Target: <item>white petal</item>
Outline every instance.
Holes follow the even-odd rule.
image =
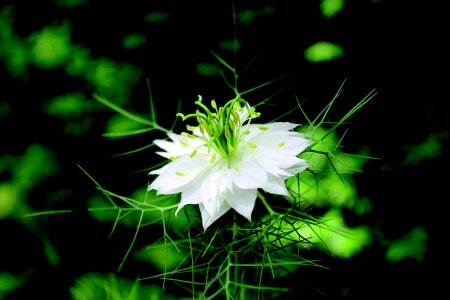
[[[290,194],[289,193],[286,187],[285,183],[283,179],[272,175],[269,175],[269,179],[265,187],[263,187],[263,190],[269,193],[274,194],[286,196]]]
[[[233,188],[232,192],[228,192],[226,196],[226,200],[230,206],[234,209],[240,214],[250,221],[251,221],[251,216],[253,209],[255,205],[257,194],[257,189],[247,189]]]
[[[286,130],[296,127],[298,124],[288,123],[278,123],[276,123],[261,125],[252,125],[253,134],[246,136],[247,141],[257,146],[253,153],[253,157],[257,160],[267,173],[286,178],[293,175],[287,170],[303,161],[296,156],[306,149],[312,142],[299,133]],[[264,127],[264,130],[259,129],[259,127]]]
[[[161,174],[168,168],[169,164],[167,164],[165,165],[159,169],[156,169],[149,172],[149,175],[157,175]]]
[[[173,142],[158,139],[153,141],[153,143],[167,152],[156,152],[160,155],[167,158],[174,157],[178,157],[185,154],[191,154],[198,146],[205,144],[201,139],[184,137],[184,136],[173,133],[169,133],[168,135]]]
[[[201,198],[200,188],[199,188],[202,183],[202,178],[199,176],[196,180],[196,181],[190,184],[182,191],[181,196],[181,200],[179,204],[175,213],[177,215],[180,210],[186,205],[191,204],[193,205],[198,204],[202,202],[202,196]]]
[[[213,167],[210,169],[208,174],[203,181],[199,190],[201,194],[202,201],[209,201],[216,198],[227,190],[231,189],[232,185],[232,180],[230,172],[225,161],[220,161],[215,163]]]
[[[233,162],[230,171],[232,178],[234,184],[238,187],[244,189],[255,189],[264,186],[267,181],[267,173],[257,160],[253,158],[251,153],[244,153],[241,158]]]
[[[197,155],[193,157],[189,155],[184,155],[172,162],[170,162],[167,166],[152,183],[150,186],[151,189],[155,189],[159,194],[170,194],[182,192],[184,187],[191,182],[198,176],[207,171],[211,166],[208,156],[201,155]]]
[[[298,162],[294,165],[289,168],[287,168],[284,170],[292,176],[302,172],[308,168],[309,166],[308,162],[306,160],[302,159],[298,159]]]
[[[199,208],[201,213],[202,219],[202,224],[205,231],[213,222],[214,222],[223,215],[231,208],[228,204],[228,203],[224,201],[217,211],[210,215],[202,203],[199,204]]]

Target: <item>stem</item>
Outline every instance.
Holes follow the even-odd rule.
[[[238,267],[239,261],[238,252],[232,249],[233,259],[233,273],[234,291],[234,295],[238,295],[237,294],[238,285],[237,285],[239,278],[239,272]],[[238,232],[237,218],[236,211],[234,211],[233,222],[232,245],[233,248],[233,245],[236,240]]]
[[[237,238],[238,233],[237,216],[236,211],[233,211],[233,216],[232,235],[232,239],[230,244],[230,248],[228,258],[228,269],[226,275],[226,282],[227,286],[226,291],[226,299],[234,299],[238,296],[239,283],[238,285],[239,279],[239,269],[238,267],[239,263],[239,259],[238,252],[233,249]],[[232,285],[232,288],[229,286]],[[232,282],[231,280],[232,277]]]
[[[258,190],[257,195],[258,197],[262,202],[268,211],[271,216],[272,216],[276,214],[275,211],[273,211],[269,204],[267,202],[263,194],[261,194]]]

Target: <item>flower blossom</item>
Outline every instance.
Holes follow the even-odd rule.
[[[239,96],[218,108],[214,100],[211,101],[213,112],[201,102],[202,98],[195,102],[205,111],[187,115],[179,114],[183,119],[194,118],[198,121],[198,126],[187,126],[187,131],[180,134],[171,133],[167,134],[171,141],[155,139],[154,144],[165,151],[156,153],[171,160],[161,168],[149,173],[158,175],[148,188],[156,190],[158,194],[172,194],[181,193],[181,201],[178,206],[176,214],[186,205],[199,205],[204,231],[214,222],[232,208],[249,221],[257,198],[257,190],[261,189],[268,193],[287,196],[289,193],[285,185],[286,179],[303,171],[309,166],[306,160],[296,157],[312,143],[302,134],[291,130],[299,125],[286,122],[277,122],[265,124],[255,124],[250,122],[261,115]]]

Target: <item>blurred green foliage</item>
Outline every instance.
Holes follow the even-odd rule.
[[[171,300],[178,299],[164,292],[160,287],[153,285],[143,285],[138,281],[132,281],[128,279],[120,277],[112,273],[105,274],[97,273],[87,273],[76,280],[75,284],[71,287],[70,292],[73,300],[86,300],[97,299],[120,300],[136,300],[147,299],[151,300],[162,299]]]
[[[182,264],[190,255],[189,253],[190,249],[182,249],[178,248],[175,244],[170,241],[164,242],[158,242],[143,248],[136,251],[135,256],[138,260],[146,261],[154,265],[160,272],[173,271]]]
[[[144,35],[137,33],[132,33],[125,36],[122,41],[122,45],[126,48],[129,49],[133,49],[138,47],[146,43],[146,38]]]
[[[88,2],[90,0],[53,0],[56,5],[66,8],[73,8],[79,6]]]
[[[24,283],[25,279],[23,276],[21,276],[9,273],[4,272],[0,272],[0,300],[4,298],[8,293],[19,287]]]
[[[329,61],[344,55],[344,48],[340,45],[333,43],[325,41],[319,41],[305,49],[304,54],[305,59],[310,62],[317,63],[325,61]]]
[[[366,154],[351,155],[341,151],[339,147],[340,140],[334,131],[329,134],[327,129],[323,127],[317,127],[312,131],[308,132],[307,136],[312,139],[320,139],[321,143],[316,144],[312,149],[314,151],[302,153],[301,157],[307,160],[311,167],[311,171],[304,172],[287,180],[286,184],[290,190],[295,195],[299,195],[309,203],[319,206],[329,206],[356,209],[360,212],[370,209],[370,205],[367,201],[358,199],[356,188],[352,176],[353,173],[360,172],[362,167],[367,160]]]
[[[330,18],[334,16],[342,10],[344,6],[346,1],[344,0],[322,0],[320,4],[320,9],[322,13],[326,18]]]
[[[64,64],[69,60],[71,51],[70,31],[69,24],[66,22],[57,27],[51,26],[43,28],[41,31],[35,32],[29,36],[28,40],[31,45],[29,50],[30,60],[38,67],[46,69],[52,69],[60,66]]]
[[[152,23],[164,22],[165,21],[170,17],[170,13],[169,12],[159,11],[155,11],[148,13],[144,18],[145,22]]]
[[[407,155],[405,160],[405,164],[410,165],[415,165],[424,160],[429,160],[433,158],[439,157],[443,155],[442,148],[442,141],[450,136],[448,132],[443,132],[441,133],[434,133],[430,134],[424,142],[415,145],[407,146],[405,148],[407,152]]]
[[[405,259],[409,258],[422,262],[424,258],[425,251],[427,250],[428,233],[425,228],[419,226],[412,229],[403,237],[397,240],[389,242],[386,253],[386,258],[388,261],[395,262]]]

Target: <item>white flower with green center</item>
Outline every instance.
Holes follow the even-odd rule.
[[[303,171],[310,165],[304,160],[297,156],[312,144],[303,134],[293,131],[298,125],[293,123],[279,122],[264,124],[254,124],[250,122],[261,115],[245,101],[239,97],[228,102],[222,107],[218,108],[214,100],[211,103],[213,113],[201,102],[202,98],[195,102],[205,111],[187,115],[178,114],[184,119],[195,118],[199,125],[186,127],[191,133],[184,132],[180,135],[173,133],[167,134],[172,141],[154,140],[155,144],[166,152],[156,152],[172,161],[159,169],[149,173],[159,175],[149,187],[159,194],[170,194],[181,193],[181,200],[176,213],[187,204],[199,205],[203,226],[205,230],[215,221],[232,208],[250,221],[257,196],[257,190],[261,189],[268,193],[287,196],[289,193],[285,185],[286,179]]]

